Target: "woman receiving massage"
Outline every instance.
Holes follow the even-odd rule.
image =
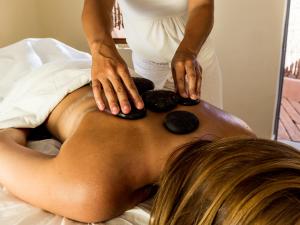
[[[91,87],[87,85],[78,89],[65,97],[55,108],[48,117],[44,125],[53,136],[63,143],[58,156],[44,155],[25,146],[30,129],[17,129],[11,128],[0,130],[0,183],[16,196],[33,205],[54,213],[76,220],[84,222],[104,221],[117,216],[150,197],[153,192],[153,183],[160,186],[153,209],[150,223],[154,225],[205,224],[294,224],[300,220],[300,154],[292,148],[273,141],[257,139],[250,129],[243,121],[203,101],[193,106],[178,105],[170,111],[186,111],[195,115],[201,124],[192,131],[183,135],[174,134],[162,125],[167,112],[153,112],[147,109],[147,116],[137,120],[126,120],[98,110]]]

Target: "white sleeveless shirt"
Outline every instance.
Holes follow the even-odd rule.
[[[188,5],[188,0],[119,0],[118,2],[122,11],[123,16],[126,36],[128,45],[132,49],[134,53],[148,60],[156,62],[170,62],[179,44],[183,38],[187,19]]]
[[[172,74],[169,62],[170,63],[178,47],[184,36],[185,28],[187,22],[188,12],[188,0],[118,0],[124,19],[124,23],[127,42],[133,53],[133,58],[135,69],[140,75],[153,81],[158,88],[165,84],[167,80],[172,79]],[[222,108],[222,78],[217,58],[214,52],[213,43],[209,37],[202,46],[197,59],[200,63],[203,69],[203,76],[201,92],[202,99]]]

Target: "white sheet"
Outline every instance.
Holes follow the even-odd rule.
[[[90,82],[91,66],[91,58],[90,54],[79,51],[65,44],[54,39],[47,38],[43,39],[26,39],[6,47],[0,49],[0,129],[12,127],[21,128],[34,128],[42,124],[54,108],[66,95]],[[140,76],[129,67],[130,74],[135,77]]]
[[[87,53],[81,52],[56,40],[55,39],[26,39],[6,47],[0,49],[0,128],[15,127],[27,127],[31,128],[36,127],[43,122],[54,107],[62,100],[64,96],[73,91],[86,84],[90,81],[91,56]]]
[[[83,223],[76,222],[66,218],[56,215],[50,213],[38,208],[36,208],[18,199],[9,193],[5,188],[0,185],[0,224],[3,225],[82,225]],[[125,212],[124,214],[119,217],[113,219],[104,223],[97,223],[97,225],[146,225],[149,223],[151,204],[152,206],[152,199],[140,204],[134,208]],[[30,147],[46,154],[56,155],[58,152],[60,147],[60,143],[52,139],[37,141],[28,143]]]

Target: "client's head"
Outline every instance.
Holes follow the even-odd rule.
[[[274,141],[259,139],[229,138],[207,143],[200,141],[186,145],[171,156],[161,177],[159,190],[152,210],[151,225],[234,225],[240,224],[247,225],[253,224],[266,225],[282,225],[297,224],[300,220],[300,153],[288,146]]]

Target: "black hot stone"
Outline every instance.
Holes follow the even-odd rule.
[[[148,109],[155,112],[165,112],[169,111],[173,109],[177,106],[177,100],[176,93],[171,91],[163,90],[151,90],[153,91],[148,91],[143,94],[142,97],[146,107]]]
[[[133,80],[135,84],[140,95],[147,91],[155,89],[154,88],[154,83],[150,80],[143,78],[137,77],[133,77]]]
[[[199,99],[195,100],[188,98],[181,97],[178,93],[177,97],[178,101],[178,104],[187,106],[191,106],[196,105],[200,103],[200,100]]]
[[[197,117],[192,113],[185,111],[174,111],[167,114],[164,120],[164,126],[171,132],[177,134],[185,134],[190,133],[197,129],[199,126],[199,121]]]
[[[144,108],[140,110],[135,108],[136,107],[132,107],[131,111],[127,114],[125,114],[120,111],[116,116],[124,119],[133,120],[140,119],[146,116],[146,109]]]

